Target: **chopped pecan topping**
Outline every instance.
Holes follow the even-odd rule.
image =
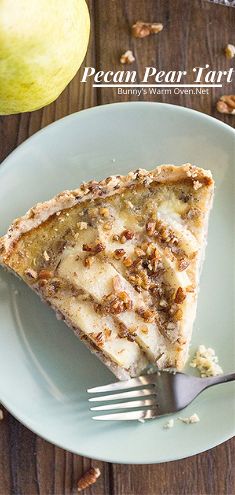
[[[110,208],[105,207],[101,207],[99,210],[100,215],[106,218],[108,218],[110,214],[109,209]]]
[[[136,247],[134,251],[137,257],[141,257],[145,255],[145,251],[140,248],[141,247]]]
[[[89,256],[86,256],[83,262],[85,267],[86,267],[90,268],[94,262],[95,261],[95,257],[91,255],[87,255]]]
[[[183,287],[179,287],[176,292],[175,296],[174,301],[176,304],[182,304],[186,297],[186,295],[183,289],[181,288]]]
[[[115,234],[114,233],[112,240],[115,241],[119,241],[120,239],[119,235]]]
[[[154,321],[155,319],[155,312],[149,309],[139,308],[137,310],[137,314],[145,320],[146,322],[150,323]]]
[[[47,279],[43,278],[39,280],[39,284],[40,288],[43,288],[43,291],[47,298],[48,297],[54,297],[55,295],[62,286],[62,282],[61,279],[57,278]]]
[[[105,327],[104,330],[104,334],[107,340],[111,335],[113,333],[111,331],[108,327]]]
[[[163,30],[163,25],[160,23],[149,23],[141,21],[137,21],[132,27],[131,32],[132,30],[132,35],[137,38],[143,38],[152,34],[160,33],[159,32]]]
[[[95,341],[98,347],[103,347],[104,343],[103,335],[102,330],[101,332],[95,333],[94,332],[90,333],[91,338]]]
[[[103,224],[103,229],[106,230],[111,230],[112,228],[112,223],[111,222],[107,222]]]
[[[173,320],[176,321],[178,321],[182,319],[183,313],[182,309],[180,308],[179,308],[174,312],[173,316]]]
[[[145,334],[148,334],[148,327],[146,326],[142,327],[141,328],[141,332]]]
[[[168,243],[173,244],[177,244],[178,240],[175,235],[172,229],[171,229],[165,225],[164,224],[161,220],[153,221],[151,218],[146,224],[146,231],[148,235],[152,237],[153,236],[157,238],[161,243],[168,244]]]
[[[132,265],[132,261],[130,257],[126,257],[123,259],[123,263],[126,267],[130,267]]]
[[[92,245],[84,244],[83,245],[83,251],[90,252],[94,254],[97,254],[105,250],[105,247],[103,243],[99,242],[96,243]]]
[[[43,269],[39,271],[38,278],[41,279],[51,279],[53,276],[53,272],[51,270]]]
[[[129,296],[126,291],[122,291],[118,293],[118,296],[121,301],[123,301],[123,303],[129,306],[131,302],[131,306],[132,308],[132,304]]]
[[[128,338],[126,339],[132,342],[135,340],[136,334],[136,328],[134,327],[129,327],[127,328],[123,323],[119,322],[119,327],[118,336],[121,338]]]
[[[123,243],[124,243],[129,240],[133,239],[134,235],[134,232],[130,230],[126,229],[128,230],[125,230],[121,233],[120,238],[120,242]]]
[[[132,310],[133,304],[129,296],[125,291],[120,291],[122,292],[112,293],[105,296],[104,296],[101,303],[95,305],[95,310],[99,313],[104,315],[113,314],[119,314],[128,310]]]
[[[194,292],[195,288],[193,285],[189,285],[191,286],[187,286],[186,291],[187,292],[192,293],[190,292]]]
[[[115,253],[113,254],[115,259],[121,259],[125,254],[125,250],[123,249],[117,249],[113,252]]]
[[[137,273],[132,275],[132,274],[128,277],[130,282],[134,285],[135,289],[139,292],[141,292],[142,289],[148,290],[150,286],[150,282],[149,281],[148,276],[144,270],[140,271],[142,272]]]
[[[156,233],[157,237],[161,242],[166,243],[177,244],[178,242],[178,240],[175,235],[173,230],[170,228],[164,225],[164,223],[159,220],[156,223]]]

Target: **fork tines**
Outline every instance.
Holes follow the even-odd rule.
[[[143,377],[134,378],[127,381],[113,383],[108,385],[88,389],[87,393],[93,393],[114,392],[118,390],[125,391],[120,393],[115,393],[108,395],[103,395],[89,398],[90,402],[118,401],[124,399],[134,399],[123,402],[114,402],[97,406],[91,408],[92,411],[101,411],[142,408],[142,410],[117,413],[93,417],[93,419],[102,420],[140,420],[151,419],[157,415],[156,402],[156,392],[150,376],[141,376]],[[136,387],[143,387],[140,389]]]

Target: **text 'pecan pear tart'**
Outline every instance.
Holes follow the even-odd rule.
[[[160,369],[170,367],[181,369],[186,361],[195,313],[199,281],[206,241],[208,218],[212,203],[214,183],[210,172],[187,164],[182,166],[162,165],[151,171],[140,169],[125,176],[113,176],[99,182],[91,181],[72,191],[64,191],[49,201],[38,204],[11,225],[6,235],[0,239],[0,263],[19,276],[46,301],[100,359],[122,380],[138,375],[151,364]]]

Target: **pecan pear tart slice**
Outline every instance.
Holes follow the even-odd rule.
[[[180,370],[186,361],[195,315],[200,273],[204,256],[209,213],[212,205],[214,183],[210,172],[188,164],[180,166],[162,165],[149,172],[142,169],[131,172],[126,176],[113,176],[99,182],[91,181],[72,191],[64,191],[49,201],[35,205],[22,217],[15,220],[4,237],[0,238],[0,263],[20,277],[54,309],[58,317],[63,319],[85,343],[113,372],[118,378],[123,379],[138,375],[150,365],[159,368],[173,367]]]

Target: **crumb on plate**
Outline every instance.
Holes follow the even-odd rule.
[[[200,371],[201,377],[205,377],[216,376],[222,374],[223,372],[222,368],[219,366],[218,362],[218,358],[215,353],[214,349],[210,348],[206,348],[204,345],[200,345],[197,350],[190,364],[191,367],[196,368]]]
[[[169,429],[173,427],[174,425],[174,419],[169,419],[163,426],[164,429]]]
[[[179,420],[186,424],[193,424],[199,422],[200,420],[199,416],[195,413],[189,417],[181,418],[183,417],[178,417]]]

